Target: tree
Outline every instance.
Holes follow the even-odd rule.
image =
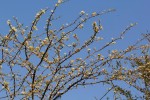
[[[59,17],[55,17],[56,9],[66,1],[58,0],[53,9],[48,17],[45,28],[45,31],[39,34],[37,26],[43,15],[48,13],[49,9],[43,9],[38,12],[35,17],[32,23],[31,27],[25,27],[14,17],[15,24],[14,26],[10,20],[6,21],[10,29],[8,34],[4,36],[0,36],[0,47],[1,52],[0,67],[0,83],[3,87],[0,91],[3,94],[0,98],[13,100],[17,98],[25,100],[30,99],[34,100],[39,99],[43,100],[47,99],[52,100],[56,100],[73,89],[75,89],[81,86],[85,86],[97,84],[106,84],[112,87],[106,93],[103,97],[99,98],[102,99],[110,92],[114,93],[114,99],[125,98],[129,100],[133,100],[139,98],[148,100],[150,95],[149,87],[150,85],[150,58],[149,54],[150,44],[150,34],[143,34],[143,37],[125,50],[108,50],[107,48],[114,44],[118,41],[123,39],[125,34],[133,27],[137,24],[136,23],[130,24],[118,37],[114,38],[107,43],[105,43],[99,47],[91,46],[94,44],[96,44],[103,40],[99,33],[101,32],[103,28],[100,20],[93,22],[91,28],[93,32],[91,36],[83,42],[76,32],[85,28],[84,24],[91,19],[102,15],[108,13],[115,11],[114,9],[110,9],[99,12],[94,12],[89,15],[82,11],[81,11],[79,16],[71,23],[66,25],[58,26],[56,30],[52,27],[56,20],[59,20]],[[121,82],[128,85],[132,87],[129,89],[124,88],[116,82]],[[137,96],[133,94],[132,88],[136,89],[142,95]],[[103,55],[101,52],[105,50],[110,52],[108,55]],[[80,59],[79,55],[84,52],[84,56]],[[129,68],[125,66],[130,66]],[[129,54],[133,53],[133,55]],[[19,71],[15,69],[21,70]]]

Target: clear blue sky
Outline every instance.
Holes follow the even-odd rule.
[[[99,18],[102,20],[102,24],[104,28],[103,34],[106,39],[110,39],[111,37],[118,36],[115,34],[118,34],[125,29],[125,27],[131,23],[136,22],[139,24],[129,32],[128,33],[125,40],[118,44],[119,48],[125,48],[129,43],[133,43],[133,41],[139,38],[141,33],[146,33],[148,29],[149,32],[150,30],[150,0],[70,0],[69,2],[62,5],[57,11],[57,15],[61,15],[64,22],[71,22],[74,18],[78,16],[81,10],[83,10],[89,14],[95,11],[100,11],[111,8],[115,8],[116,10],[117,11],[110,14],[107,14]],[[4,34],[5,35],[8,31],[8,27],[6,23],[8,19],[12,20],[12,16],[16,16],[19,20],[22,23],[26,26],[30,26],[32,21],[33,20],[35,15],[40,9],[48,7],[53,9],[54,3],[58,0],[1,0],[0,3],[0,34]],[[105,89],[104,87],[103,89],[101,85],[96,85],[96,86],[84,88],[81,88],[77,90],[74,90],[63,97],[62,100],[94,100],[94,97],[100,98],[102,94],[104,94]]]

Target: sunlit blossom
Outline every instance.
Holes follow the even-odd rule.
[[[81,25],[80,23],[79,28],[82,29],[84,25],[82,23]]]
[[[93,17],[97,15],[96,11],[95,13],[94,11],[92,14]]]
[[[16,27],[12,27],[12,29],[14,32],[18,32],[17,31]]]
[[[85,11],[82,10],[80,13],[81,15],[85,14]]]

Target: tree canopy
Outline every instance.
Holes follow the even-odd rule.
[[[54,16],[60,6],[63,6],[63,3],[68,3],[65,1],[59,0],[54,6],[53,11],[48,8],[42,9],[35,15],[35,19],[33,20],[31,25],[27,27],[20,23],[16,17],[13,17],[13,21],[8,20],[7,23],[10,29],[8,33],[4,35],[0,34],[0,54],[1,52],[0,61],[0,86],[2,87],[0,90],[0,99],[17,100],[15,99],[26,100],[54,100],[61,99],[61,97],[69,92],[74,89],[79,89],[86,86],[98,84],[103,85],[109,85],[110,88],[108,90],[101,98],[94,98],[98,100],[102,100],[110,91],[113,95],[113,97],[109,97],[110,99],[119,100],[123,99],[132,100],[142,99],[149,100],[150,94],[150,57],[149,53],[150,49],[150,33],[141,34],[141,38],[130,45],[126,49],[122,49],[108,48],[114,45],[119,41],[122,41],[127,33],[138,23],[132,23],[127,26],[119,35],[105,43],[103,37],[100,35],[103,30],[103,26],[101,21],[99,17],[104,15],[115,11],[115,9],[111,9],[105,10],[98,12],[92,12],[91,14],[87,14],[85,11],[81,10],[80,14],[70,23],[66,24],[58,25],[57,24],[61,17]],[[90,35],[86,40],[78,33],[84,32],[86,23],[94,18],[98,19],[96,21],[92,21],[90,30]],[[44,31],[40,31],[38,26],[41,20],[46,20],[44,28]],[[46,19],[42,16],[46,16],[49,18]],[[126,85],[123,88],[122,84]],[[134,93],[135,90],[137,94]],[[127,88],[127,86],[131,88]]]

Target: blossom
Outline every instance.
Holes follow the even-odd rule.
[[[4,81],[3,85],[5,89],[9,91],[9,83],[5,81]]]
[[[96,22],[92,22],[94,23],[92,24],[94,27],[98,25],[97,24]]]
[[[8,49],[7,48],[3,50],[6,51],[4,52],[8,53]]]
[[[25,46],[28,46],[29,45],[28,41],[25,41]]]
[[[110,43],[112,44],[116,44],[115,40],[114,42]]]
[[[82,10],[80,13],[81,15],[85,14],[85,11]]]
[[[38,51],[40,50],[40,47],[37,47],[35,48],[37,52]]]
[[[13,67],[15,64],[13,63],[9,64]]]
[[[33,46],[29,46],[29,50],[32,51],[34,50],[34,47]]]
[[[96,39],[97,41],[102,40],[103,40],[103,37],[97,37]]]
[[[105,69],[100,70],[104,73],[108,72],[105,70],[107,69]]]
[[[8,26],[11,22],[10,20],[7,20],[7,21]]]
[[[99,27],[100,30],[103,30],[103,26],[101,24]]]
[[[78,42],[78,38],[76,34],[73,34],[73,36]]]
[[[46,39],[45,39],[41,42],[42,44],[43,45],[44,45],[48,44],[48,40]]]
[[[63,2],[63,0],[58,0],[58,2],[59,4]]]
[[[43,9],[40,11],[44,14],[46,12],[45,9]]]
[[[34,30],[38,30],[36,26],[34,24],[33,29]]]
[[[20,92],[24,95],[27,93],[24,91]]]
[[[91,49],[87,49],[87,51],[91,51]]]
[[[49,33],[52,34],[55,32],[52,30],[50,30]]]
[[[7,35],[3,38],[8,39],[9,39],[9,37]]]
[[[14,27],[12,27],[12,30],[15,32],[18,30]]]
[[[98,54],[99,58],[101,55],[102,54]]]
[[[74,60],[71,60],[70,63],[73,64],[74,62]]]
[[[81,30],[83,28],[83,24],[80,24],[79,27]]]
[[[112,53],[115,54],[119,51],[116,50],[112,50]]]
[[[74,71],[75,69],[76,68],[71,68],[71,71]]]
[[[21,31],[22,36],[25,32],[25,30],[23,28]]]
[[[55,11],[51,10],[51,14],[52,13]]]
[[[73,42],[72,45],[74,47],[78,46],[77,45],[77,44]]]
[[[94,30],[96,34],[99,30],[99,27],[97,26],[96,27],[95,25]]]
[[[95,13],[94,11],[92,14],[93,17],[97,15],[96,11]]]
[[[75,51],[75,52],[79,52],[80,50],[78,47]]]

